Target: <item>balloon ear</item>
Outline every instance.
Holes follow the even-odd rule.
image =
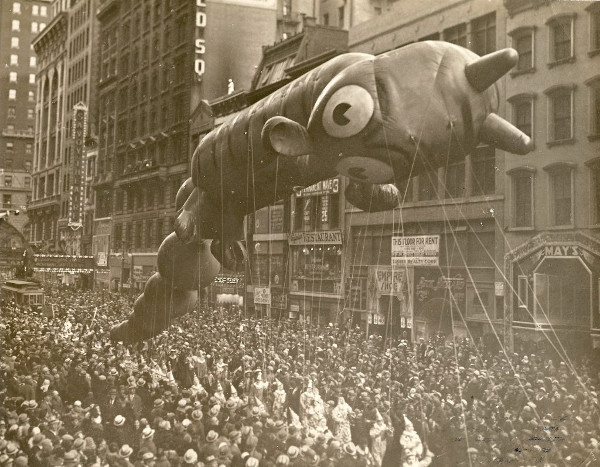
[[[271,117],[264,125],[261,136],[263,144],[266,149],[271,149],[277,153],[286,156],[292,156],[296,157],[312,153],[312,143],[311,138],[305,127],[294,121],[281,116]]]

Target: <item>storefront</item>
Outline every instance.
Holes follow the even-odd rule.
[[[510,327],[515,343],[520,340],[536,340],[551,339],[555,345],[569,346],[576,345],[600,347],[600,321],[599,304],[600,266],[600,240],[579,232],[547,232],[538,235],[506,255],[507,276],[511,280],[510,289],[512,300],[507,300],[507,309],[505,326]]]
[[[218,274],[210,285],[209,300],[211,305],[215,306],[219,306],[227,308],[232,308],[233,306],[240,307],[244,307],[245,287],[244,274]]]
[[[412,268],[398,268],[390,266],[369,266],[368,279],[368,308],[366,316],[366,328],[369,335],[376,334],[389,339],[399,338],[410,339],[413,325],[412,311],[413,307],[413,302],[411,286],[413,273]]]

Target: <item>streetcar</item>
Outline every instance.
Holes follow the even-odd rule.
[[[42,310],[45,302],[45,297],[43,288],[38,283],[20,280],[8,280],[0,287],[1,291],[1,298],[4,303],[13,300],[18,304],[24,306],[29,306],[38,310]]]

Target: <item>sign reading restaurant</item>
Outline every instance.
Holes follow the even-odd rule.
[[[391,248],[392,266],[439,266],[439,247],[440,235],[423,235],[421,236],[393,236]]]
[[[290,233],[288,241],[289,245],[299,245],[322,244],[342,244],[342,234],[340,230],[334,230],[330,231],[304,232]]]

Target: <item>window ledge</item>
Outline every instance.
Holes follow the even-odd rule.
[[[549,226],[545,229],[547,230],[556,231],[560,231],[571,230],[575,228],[576,227],[572,224],[568,224],[570,225],[551,226]]]
[[[591,229],[600,229],[600,224],[592,224],[588,225],[588,228]]]
[[[600,54],[600,48],[592,50],[591,50],[587,53],[589,57],[592,57]]]
[[[566,58],[554,61],[547,64],[548,68],[552,68],[563,64],[574,63],[575,61],[575,56],[571,56]]]
[[[509,232],[532,232],[536,230],[535,227],[531,226],[533,227],[508,227],[506,230]]]
[[[593,141],[600,140],[600,134],[590,134],[592,135],[588,135],[588,137],[587,137],[589,141]]]
[[[536,70],[536,68],[534,67],[529,67],[531,68],[520,70],[516,70],[510,73],[510,76],[513,77],[513,78],[521,75],[534,73]]]
[[[560,146],[561,145],[571,145],[575,143],[575,139],[573,138],[568,138],[570,139],[565,139],[552,141],[548,141],[547,144],[548,147]]]

